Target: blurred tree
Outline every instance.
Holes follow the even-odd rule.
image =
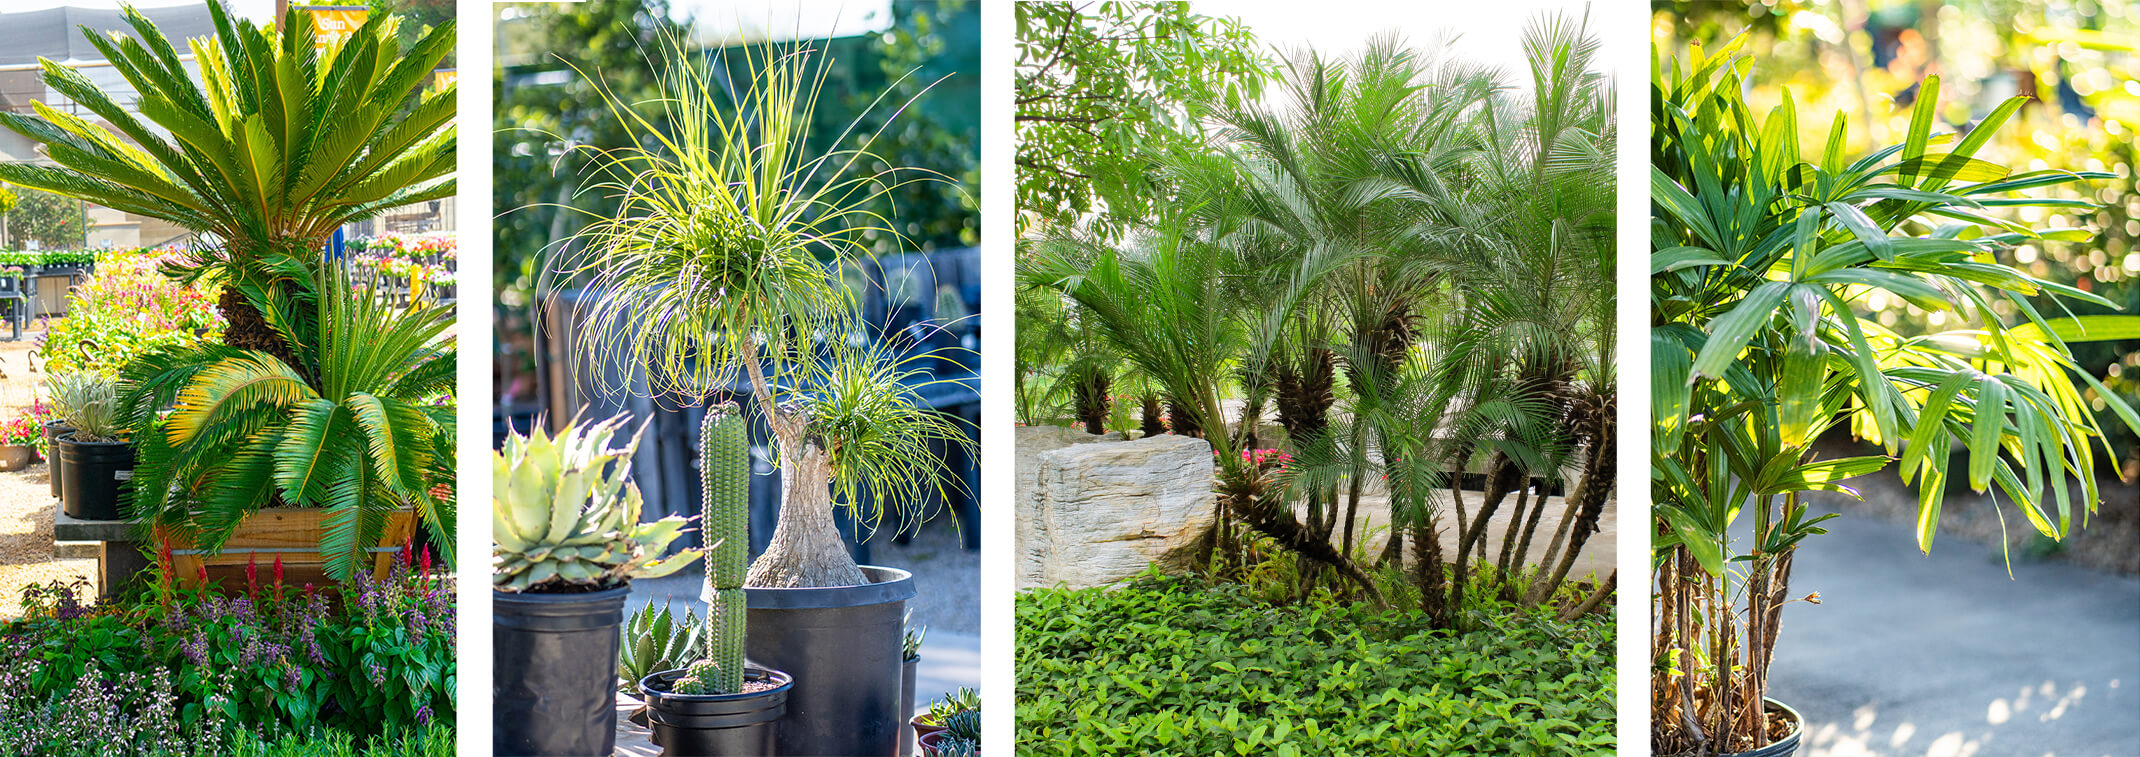
[[[6,215],[7,235],[11,247],[23,247],[33,240],[43,249],[72,249],[84,247],[86,243],[86,215],[82,201],[28,188],[16,188],[17,202]]]
[[[1202,143],[1201,113],[1191,112],[1187,103],[1218,103],[1230,108],[1255,99],[1276,65],[1239,20],[1198,15],[1184,2],[1136,3],[1025,2],[1016,4],[1018,49],[1015,91],[1020,236],[1036,221],[1065,225],[1084,221],[1103,236],[1117,236],[1126,225],[1151,219],[1155,207],[1170,201],[1154,156]]]

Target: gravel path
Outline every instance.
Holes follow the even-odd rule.
[[[40,463],[18,471],[0,472],[0,619],[20,615],[20,591],[29,584],[72,579],[94,580],[95,561],[86,559],[55,560],[52,533],[56,502],[50,495],[49,466]],[[21,341],[0,341],[0,420],[10,419],[31,405],[44,374],[32,369],[42,367],[27,353],[35,343],[35,334],[27,331]]]

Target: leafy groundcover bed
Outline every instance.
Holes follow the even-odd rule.
[[[1233,586],[1212,588],[1183,579],[1145,579],[1119,589],[1035,590],[1020,594],[1017,605],[1018,732],[1021,755],[1310,755],[1611,754],[1614,749],[1614,636],[1610,615],[1595,615],[1567,623],[1536,615],[1506,615],[1464,634],[1431,629],[1408,613],[1343,604],[1270,605]]]
[[[309,586],[284,586],[273,568],[257,569],[241,593],[226,597],[175,588],[161,581],[109,603],[88,604],[88,587],[78,582],[31,586],[23,594],[25,617],[0,622],[0,750],[0,757],[440,757],[454,754],[455,612],[452,592],[429,572],[402,564],[389,581],[350,583],[335,597]]]

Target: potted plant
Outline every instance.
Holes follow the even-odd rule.
[[[942,697],[932,702],[926,711],[912,716],[910,722],[911,727],[917,741],[922,737],[947,729],[946,720],[952,715],[959,712],[980,709],[980,701],[978,692],[970,687],[960,687],[957,691],[945,693]]]
[[[657,672],[674,669],[687,665],[699,651],[703,624],[690,609],[679,619],[665,603],[661,608],[648,604],[625,620],[618,664],[618,690],[637,698],[643,698],[640,688],[640,679]],[[643,707],[634,712],[633,722],[646,727]]]
[[[981,715],[977,707],[973,709],[962,709],[944,716],[941,729],[917,738],[924,757],[970,757],[980,754]]]
[[[325,264],[321,252],[336,228],[390,208],[454,196],[454,90],[418,86],[455,44],[453,23],[404,36],[394,15],[375,11],[350,35],[323,46],[300,8],[292,8],[274,25],[234,18],[218,0],[206,3],[214,34],[191,42],[199,60],[184,63],[172,41],[138,11],[122,11],[135,35],[84,34],[134,88],[125,107],[81,74],[55,61],[41,61],[43,83],[88,113],[79,116],[39,105],[30,113],[0,113],[0,125],[40,145],[52,164],[0,163],[0,180],[171,222],[214,244],[196,244],[168,267],[178,281],[221,284],[222,344],[165,346],[137,356],[121,375],[120,422],[133,432],[141,458],[129,510],[175,552],[214,557],[251,521],[283,536],[316,538],[328,577],[345,578],[408,521],[405,510],[422,519],[449,564],[453,561],[452,503],[428,495],[435,483],[451,480],[453,408],[428,401],[452,390],[454,369],[450,340],[440,338],[451,311],[352,309],[351,297],[377,298],[362,288],[327,289],[347,276]],[[372,558],[377,572],[394,559],[382,551]]]
[[[2069,482],[2078,482],[2084,509],[2096,508],[2096,449],[2110,454],[2101,429],[2073,382],[2085,381],[2125,424],[2140,429],[2140,417],[2073,361],[2065,343],[2140,334],[2140,316],[2044,319],[2027,298],[2042,293],[2108,305],[2096,295],[2035,277],[2000,260],[2011,248],[2038,239],[2085,239],[2086,230],[2041,230],[1981,214],[1986,206],[2063,207],[2070,201],[2018,195],[2025,190],[2113,176],[2052,170],[2014,172],[1975,153],[2029,98],[2002,102],[1961,137],[1932,134],[1940,90],[1936,76],[1920,83],[1904,142],[1857,158],[1844,154],[1846,122],[1838,113],[1823,151],[1802,162],[1794,106],[1788,99],[1757,124],[1742,100],[1740,38],[1711,56],[1698,49],[1656,67],[1651,183],[1653,594],[1652,750],[1658,754],[1790,754],[1805,728],[1791,708],[1769,698],[1768,678],[1784,605],[1797,601],[1790,580],[1797,547],[1833,515],[1810,515],[1806,496],[1821,491],[1857,496],[1845,481],[1894,466],[1919,495],[1918,547],[1930,550],[1950,476],[1980,492],[1994,485],[2044,537],[2063,538],[2070,526]],[[1896,333],[1871,316],[1873,298],[1909,303],[1959,324],[1954,331],[1917,336]],[[1831,429],[1883,447],[1881,454],[1824,458],[1815,439]],[[2008,302],[2026,321],[2009,326],[1990,302]]]
[[[111,378],[87,372],[58,377],[51,383],[54,401],[74,430],[58,438],[57,458],[63,461],[63,511],[70,517],[87,520],[119,520],[124,517],[120,508],[121,492],[131,481],[135,462],[135,448],[122,438],[126,430],[118,423],[116,384]]]
[[[621,644],[619,630],[630,580],[670,574],[698,556],[697,550],[683,550],[665,560],[661,557],[687,523],[677,515],[641,524],[641,497],[629,480],[629,458],[638,441],[614,448],[609,444],[624,420],[613,419],[590,425],[570,424],[554,438],[539,427],[526,436],[514,432],[493,456],[493,745],[503,755],[607,755],[614,749],[616,680]]]
[[[927,179],[888,172],[855,176],[856,167],[874,162],[862,148],[813,153],[808,143],[811,107],[826,73],[822,52],[800,45],[744,54],[748,81],[730,82],[724,65],[709,63],[670,39],[662,78],[663,114],[652,121],[626,120],[632,145],[588,151],[620,208],[580,230],[553,270],[586,280],[592,298],[577,344],[584,355],[614,356],[635,375],[604,387],[700,402],[715,392],[743,393],[772,438],[782,482],[779,518],[767,550],[750,564],[741,586],[749,609],[747,648],[751,660],[788,673],[795,681],[777,752],[796,755],[892,755],[898,749],[903,604],[915,591],[905,571],[856,565],[834,525],[834,507],[849,507],[869,529],[883,508],[863,508],[865,492],[892,508],[916,503],[927,490],[957,485],[931,445],[972,444],[962,428],[919,402],[927,360],[870,337],[857,322],[859,299],[836,274],[872,257],[870,237],[899,235],[863,204],[900,181]]]
[[[20,470],[38,461],[37,451],[42,435],[41,423],[32,415],[24,414],[0,426],[0,472]]]
[[[921,645],[926,633],[926,627],[908,625],[902,639],[902,667],[899,712],[902,716],[912,716],[915,708],[915,698]],[[914,754],[916,734],[909,728],[903,730],[900,742],[900,757],[910,757]]]
[[[745,665],[747,603],[743,588],[748,552],[750,451],[747,425],[734,402],[707,408],[701,432],[701,472],[704,507],[705,583],[703,598],[709,603],[699,657],[685,670],[669,670],[647,676],[639,686],[647,704],[654,742],[674,757],[701,755],[731,755],[738,757],[773,754],[793,682],[786,672]]]
[[[63,499],[63,478],[64,464],[58,453],[58,439],[74,430],[65,417],[64,411],[55,404],[49,411],[50,416],[42,425],[43,438],[42,453],[48,462],[49,489],[54,499]],[[64,373],[47,373],[45,383],[46,393],[49,397],[54,394],[55,381],[66,381]]]

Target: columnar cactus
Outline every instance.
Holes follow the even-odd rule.
[[[746,422],[733,402],[708,408],[702,428],[701,446],[705,543],[715,545],[706,550],[706,584],[703,597],[708,604],[704,658],[718,668],[711,687],[722,693],[740,692],[744,675],[746,602],[743,586],[748,566],[749,532],[749,445]]]

